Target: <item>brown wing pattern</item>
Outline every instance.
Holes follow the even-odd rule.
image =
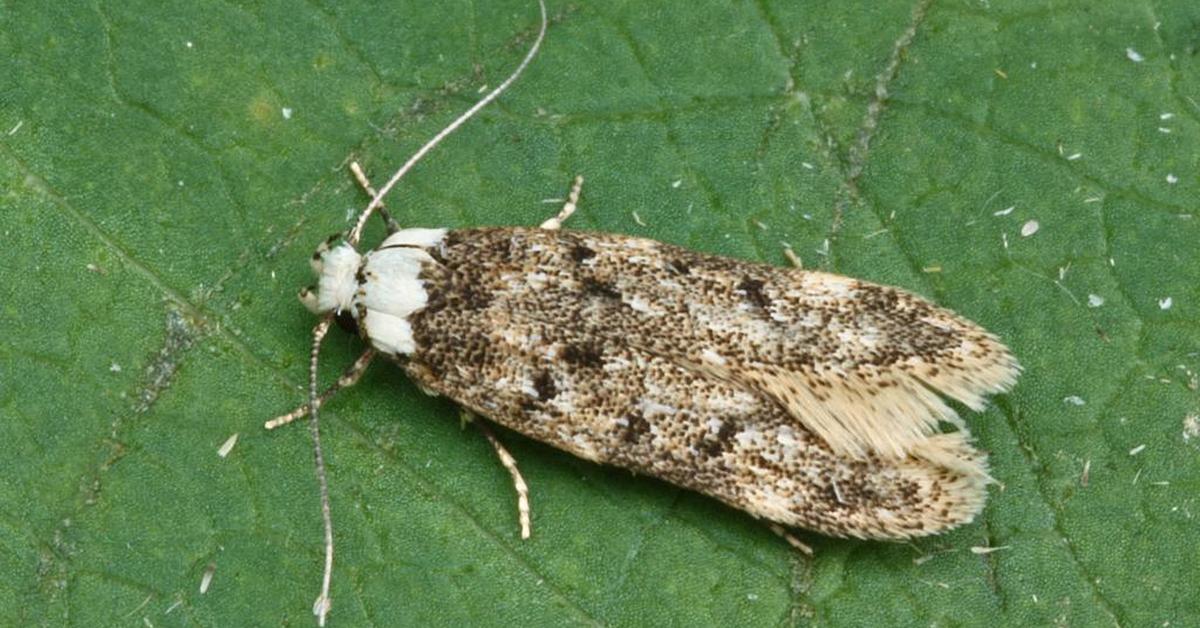
[[[411,318],[417,350],[405,367],[421,384],[507,426],[588,459],[619,465],[706,493],[758,516],[841,536],[892,538],[929,534],[971,519],[983,504],[984,457],[969,445],[966,432],[935,433],[937,421],[958,419],[930,388],[978,408],[985,394],[1009,386],[1018,369],[1008,352],[991,336],[973,324],[902,291],[827,274],[790,270],[708,256],[649,240],[594,233],[498,228],[450,232],[422,277],[429,295],[428,307]]]
[[[1014,383],[1020,368],[1006,348],[992,335],[971,322],[904,291],[831,274],[774,267],[701,254],[654,241],[609,234],[531,229],[489,229],[452,232],[443,247],[450,257],[472,256],[454,263],[498,270],[475,276],[512,316],[572,326],[581,334],[615,339],[764,393],[784,406],[804,427],[822,437],[836,452],[859,456],[872,452],[895,460],[914,454],[937,460],[946,458],[927,438],[942,420],[962,426],[955,412],[943,402],[938,392],[977,410],[983,408],[986,395],[1008,389]]]

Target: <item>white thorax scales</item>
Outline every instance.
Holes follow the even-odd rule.
[[[423,264],[434,262],[427,249],[439,246],[447,229],[425,228],[407,228],[391,234],[374,250],[361,254],[348,243],[344,242],[332,248],[323,243],[312,258],[312,266],[319,279],[315,290],[306,289],[301,292],[300,299],[310,311],[319,316],[333,312],[343,325],[355,327],[382,353],[393,356],[410,354],[416,349],[408,316],[425,307],[428,295],[419,277]]]

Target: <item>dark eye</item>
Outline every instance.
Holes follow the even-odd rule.
[[[352,315],[349,309],[344,309],[335,314],[335,320],[339,327],[340,327],[348,333],[358,336],[359,328],[357,321]]]

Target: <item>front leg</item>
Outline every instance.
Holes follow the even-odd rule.
[[[336,382],[324,391],[317,400],[318,409],[332,396],[342,389],[355,385],[366,371],[376,353],[374,349],[366,349],[350,367],[346,369]],[[282,426],[305,416],[309,413],[309,404],[304,404],[291,412],[277,417],[265,423],[264,427],[269,430]]]
[[[352,161],[349,166],[350,169],[358,183],[371,198],[375,198],[377,194],[358,162]],[[390,215],[381,201],[377,210],[385,223],[386,233],[390,235],[400,230],[400,226]]]

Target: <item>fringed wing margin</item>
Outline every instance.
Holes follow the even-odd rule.
[[[985,478],[909,458],[894,460],[871,454],[852,459],[833,450],[821,437],[800,426],[776,401],[737,383],[712,376],[619,339],[581,332],[574,319],[548,322],[523,317],[500,298],[483,299],[464,284],[453,281],[431,290],[431,306],[411,319],[418,350],[405,362],[406,370],[422,387],[445,396],[507,427],[588,460],[616,465],[704,493],[758,517],[835,536],[880,539],[901,539],[937,533],[970,521],[984,505]],[[929,436],[930,442],[959,438],[957,434]],[[981,457],[962,461],[980,467]]]
[[[958,315],[903,290],[826,273],[783,268],[706,255],[651,240],[601,233],[523,229],[483,229],[451,232],[443,246],[443,256],[462,257],[453,267],[476,294],[487,294],[511,317],[573,327],[582,335],[614,341],[765,396],[777,402],[798,425],[822,439],[833,452],[861,460],[871,456],[898,461],[912,456],[960,472],[987,475],[960,417],[942,398],[954,399],[973,410],[984,409],[987,396],[1010,389],[1021,369],[1009,350],[992,334]],[[955,425],[959,431],[941,435],[941,423]]]

